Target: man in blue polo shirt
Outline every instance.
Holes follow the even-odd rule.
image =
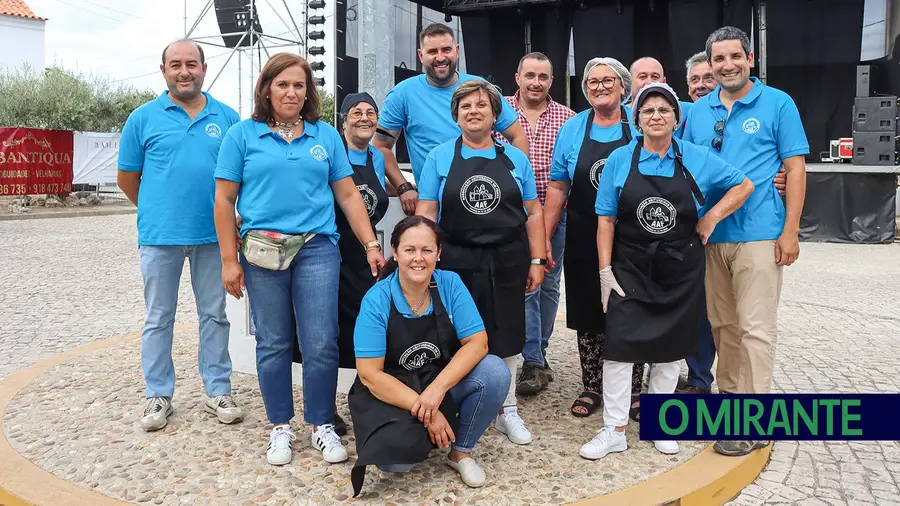
[[[138,242],[147,316],[142,336],[142,365],[146,388],[146,402],[141,422],[144,431],[162,430],[173,411],[172,400],[175,387],[175,371],[171,353],[179,286],[185,258],[189,259],[192,284],[200,322],[199,337],[199,369],[207,394],[203,409],[217,416],[220,422],[229,424],[241,421],[244,415],[232,398],[230,380],[232,369],[228,348],[230,326],[225,314],[225,292],[221,277],[221,263],[213,217],[215,182],[213,175],[220,145],[225,133],[240,118],[234,110],[201,91],[207,68],[202,49],[194,41],[182,40],[170,44],[163,52],[160,69],[169,88],[156,99],[139,107],[129,117],[122,131],[118,163],[118,184],[137,208]]]
[[[756,188],[744,205],[719,224],[708,240],[706,286],[709,314],[718,353],[717,381],[721,393],[764,394],[770,392],[777,335],[777,310],[781,292],[783,267],[791,265],[799,255],[799,223],[805,197],[805,155],[809,154],[809,147],[797,107],[791,97],[749,76],[754,57],[747,34],[734,27],[722,27],[707,38],[706,51],[718,88],[696,102],[690,112],[684,140],[713,148],[723,159],[744,172]],[[743,455],[767,445],[769,441],[718,441],[714,448],[724,455]],[[786,174],[786,202],[782,201],[773,181],[783,163]],[[714,206],[721,196],[710,195],[707,206]]]
[[[629,70],[632,76],[632,93],[625,103],[629,123],[634,123],[633,119],[632,102],[640,89],[652,82],[656,82],[667,83],[662,64],[657,59],[648,56],[639,58],[633,62]],[[683,122],[675,132],[675,138],[682,138],[685,129],[686,119],[693,104],[690,102],[680,101]]]
[[[454,91],[463,82],[483,78],[457,71],[459,52],[459,44],[455,42],[453,31],[446,25],[435,23],[423,29],[419,36],[421,49],[417,51],[425,74],[409,78],[396,85],[387,95],[379,118],[378,129],[373,142],[384,154],[387,165],[396,164],[396,158],[392,150],[401,130],[405,133],[406,143],[415,179],[417,183],[428,153],[437,146],[461,135],[461,130],[451,115],[451,99]],[[529,144],[523,128],[518,122],[518,114],[505,99],[502,104],[502,111],[496,122],[495,131],[499,132],[513,145],[529,155]],[[416,191],[411,185],[405,188],[398,188],[402,201],[404,193]]]

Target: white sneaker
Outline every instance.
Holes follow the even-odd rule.
[[[271,432],[267,450],[267,460],[270,465],[280,466],[290,463],[292,459],[292,442],[297,438],[289,425],[280,425],[274,427]]]
[[[452,461],[448,456],[445,461],[449,466],[458,472],[463,482],[470,487],[475,488],[482,487],[486,481],[486,476],[483,470],[473,458],[467,457],[457,462]]]
[[[205,396],[204,409],[208,412],[217,416],[218,420],[224,424],[230,424],[237,423],[243,420],[243,412],[235,403],[231,395],[223,395],[210,398]]]
[[[327,424],[318,427],[312,434],[311,441],[314,447],[321,451],[326,462],[333,463],[339,463],[348,460],[349,456],[339,437],[335,431],[333,424]]]
[[[621,452],[627,450],[627,442],[625,432],[618,432],[613,428],[605,427],[590,441],[581,447],[579,454],[586,459],[595,460],[604,457],[610,453],[617,452]]]
[[[656,441],[655,439],[654,444],[657,450],[664,454],[675,454],[679,453],[680,449],[677,441],[662,440]]]
[[[513,444],[526,445],[532,442],[532,434],[525,426],[524,422],[517,412],[517,407],[506,407],[504,412],[498,415],[495,420],[495,428],[500,432],[506,435]]]
[[[164,397],[152,397],[147,399],[141,422],[142,430],[149,432],[159,430],[163,428],[167,425],[167,418],[173,414],[174,409],[169,399]]]

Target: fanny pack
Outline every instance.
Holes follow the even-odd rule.
[[[270,270],[285,270],[289,268],[294,258],[302,247],[314,237],[316,233],[308,233],[296,235],[289,235],[271,231],[261,230],[250,230],[243,236],[241,252],[244,257],[251,265]]]

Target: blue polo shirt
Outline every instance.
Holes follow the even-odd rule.
[[[355,354],[357,358],[377,358],[385,356],[387,344],[387,331],[392,299],[397,311],[405,318],[411,319],[415,317],[412,313],[401,289],[398,274],[394,272],[384,279],[376,283],[364,296],[356,322],[354,333]],[[433,276],[438,285],[438,293],[460,341],[486,329],[472,297],[459,276],[454,272],[435,269]],[[433,300],[422,315],[430,315],[433,311]]]
[[[385,159],[383,153],[378,149],[370,145],[367,150],[372,153],[372,158],[374,170],[379,181],[383,189],[385,188],[385,182],[386,178],[385,173]],[[349,162],[353,165],[365,166],[367,162],[367,157],[368,153],[365,151],[359,151],[350,146],[348,146],[347,154],[348,153]]]
[[[388,130],[404,130],[407,147],[414,177],[417,184],[428,154],[438,145],[450,139],[455,139],[462,133],[451,114],[451,101],[453,93],[460,84],[473,80],[485,80],[481,77],[459,72],[459,78],[454,85],[446,87],[437,87],[430,84],[424,74],[409,78],[396,85],[387,95],[383,106],[380,112],[379,125]],[[503,132],[518,120],[518,114],[507,101],[501,97],[502,110],[495,127],[498,132]]]
[[[559,128],[553,153],[550,174],[550,180],[571,182],[574,178],[577,162],[584,139],[584,132],[591,110],[587,109],[570,118]],[[622,128],[620,124],[602,127],[592,123],[590,134],[591,139],[598,142],[612,142],[622,138]],[[628,125],[633,139],[638,135],[634,125],[629,122]],[[631,110],[626,107],[626,111]]]
[[[786,158],[809,154],[809,146],[797,107],[789,95],[777,89],[767,86],[754,77],[752,87],[747,95],[733,104],[730,116],[719,98],[720,88],[699,99],[691,110],[683,140],[709,147],[716,136],[714,125],[721,120],[725,120],[722,149],[718,155],[744,172],[755,186],[755,190],[742,206],[718,225],[708,241],[712,243],[776,240],[782,233],[786,214],[784,203],[772,181]],[[707,206],[712,207],[722,198],[722,193],[713,192]]]
[[[438,146],[428,155],[418,183],[419,200],[438,201],[438,222],[441,214],[442,197],[446,181],[454,155],[456,138]],[[509,157],[515,168],[511,173],[521,193],[523,202],[537,198],[537,193],[534,173],[529,159],[520,149],[501,141],[505,154]],[[496,151],[494,147],[482,150],[475,150],[462,145],[461,150],[461,156],[465,159],[480,157],[491,159],[496,158]]]
[[[322,121],[311,123],[304,121],[304,132],[289,143],[263,123],[248,119],[236,124],[226,133],[219,155],[214,177],[241,183],[236,208],[243,219],[240,235],[254,229],[269,230],[287,234],[297,234],[311,232],[327,236],[336,244],[339,235],[336,228],[334,207],[335,201],[330,184],[353,174],[341,136],[332,126]]]
[[[681,109],[681,115],[682,121],[678,129],[676,129],[673,136],[678,139],[682,139],[685,130],[686,120],[690,110],[694,104],[690,102],[679,101]],[[633,106],[626,107],[629,122],[633,123]]]
[[[192,121],[182,107],[172,102],[166,91],[157,98],[132,111],[125,124],[119,141],[118,170],[141,173],[137,210],[138,245],[197,245],[217,242],[213,216],[215,185],[213,175],[220,146],[227,130],[241,119],[233,109],[204,93],[207,104]]]
[[[745,178],[743,173],[714,154],[711,149],[682,141],[678,141],[684,164],[691,174],[705,199],[714,190],[723,194],[733,187],[739,185]],[[618,148],[608,157],[601,176],[595,203],[595,213],[600,216],[617,216],[619,197],[630,171],[632,156],[637,145],[635,140],[629,144]],[[672,178],[675,174],[675,165],[674,148],[671,146],[663,158],[642,148],[639,156],[638,169],[642,175]],[[700,218],[709,208],[702,208],[694,196],[694,203]]]

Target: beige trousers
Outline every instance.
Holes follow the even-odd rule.
[[[707,270],[705,282],[709,317],[718,354],[716,378],[721,393],[770,393],[777,338],[777,312],[782,286],[782,268],[775,263],[774,240],[739,243],[720,243],[706,245]]]

